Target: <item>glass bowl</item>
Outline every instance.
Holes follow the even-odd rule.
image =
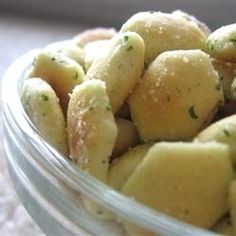
[[[11,178],[17,193],[20,199],[29,213],[42,230],[48,235],[126,235],[122,222],[129,222],[143,229],[157,234],[166,235],[214,235],[212,233],[179,221],[175,219],[153,210],[123,195],[107,186],[81,170],[47,143],[43,139],[30,121],[25,113],[21,103],[20,96],[25,73],[31,64],[38,50],[34,50],[27,53],[15,61],[8,69],[3,79],[2,86],[2,99],[3,115],[4,137],[4,145],[8,163]],[[85,198],[98,204],[113,214],[113,220],[103,220],[96,217],[88,212],[85,207],[81,199]]]

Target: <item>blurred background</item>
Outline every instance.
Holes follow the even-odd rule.
[[[1,79],[9,64],[19,56],[30,49],[42,47],[52,42],[67,39],[74,36],[85,28],[101,26],[112,26],[119,29],[126,19],[136,12],[149,10],[168,12],[178,9],[188,12],[207,24],[213,30],[224,25],[236,22],[236,0],[147,0],[143,1],[131,0],[106,0],[102,1],[98,0],[30,0],[0,0],[0,77]],[[2,144],[2,126],[0,126],[0,207],[0,236],[17,235],[21,236],[25,235],[34,236],[43,235],[39,228],[35,225],[18,200],[10,182],[6,166]]]
[[[75,23],[84,24],[99,25],[114,26],[118,28],[128,17],[138,11],[153,10],[170,12],[177,9],[181,9],[198,17],[214,29],[224,24],[233,23],[235,16],[235,11],[236,1],[234,0],[226,1],[228,0],[147,0],[143,1],[131,0],[96,0],[85,0],[83,1],[77,0],[6,0],[0,0],[0,6],[2,11],[9,12],[42,18],[53,19],[59,21],[72,21]]]

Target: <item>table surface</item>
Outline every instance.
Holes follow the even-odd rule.
[[[6,15],[2,14],[0,16],[0,46],[1,50],[0,55],[0,78],[2,78],[8,66],[20,55],[34,48],[42,47],[52,42],[68,39],[87,27],[81,25],[70,23],[63,23],[63,21],[47,21],[28,18],[21,16]],[[14,190],[7,170],[5,157],[3,147],[2,136],[0,136],[0,215],[0,235],[8,236],[33,236],[44,235],[28,214],[18,199]],[[0,117],[0,134],[2,134],[2,120]]]

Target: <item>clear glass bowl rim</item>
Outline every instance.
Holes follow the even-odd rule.
[[[25,113],[20,100],[19,92],[22,87],[22,77],[25,71],[33,61],[33,60],[39,49],[36,49],[24,54],[10,65],[3,78],[1,86],[1,91],[3,122],[9,122],[27,137],[27,145],[34,146],[36,142],[40,147],[40,152],[47,153],[47,155],[40,156],[40,160],[37,160],[37,168],[51,179],[52,176],[61,180],[74,190],[78,191],[92,199],[120,217],[128,220],[146,229],[163,234],[180,235],[216,235],[211,232],[180,221],[154,210],[123,195],[79,169],[73,164],[66,160],[64,156],[56,151],[41,138],[39,133],[32,124]]]

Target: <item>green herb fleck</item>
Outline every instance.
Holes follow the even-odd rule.
[[[49,99],[49,97],[47,95],[43,94],[42,93],[41,98],[43,101],[48,101]]]
[[[225,136],[230,137],[231,136],[229,131],[227,129],[223,129],[223,134],[224,132]]]
[[[42,115],[45,116],[46,116],[46,113],[43,112]]]
[[[210,48],[213,52],[215,48],[214,49],[215,45],[213,43],[212,45],[211,43]]]
[[[230,38],[229,41],[233,43],[236,43],[236,38]]]
[[[220,77],[221,82],[224,78],[223,76],[220,76]]]
[[[133,46],[131,45],[125,50],[129,51],[133,49]]]
[[[111,106],[106,106],[106,110],[109,111],[111,111]]]
[[[93,107],[89,107],[89,111],[92,111],[93,109]]]
[[[53,56],[51,59],[51,61],[55,61],[57,59]]]
[[[144,69],[147,70],[148,68],[148,63],[146,62],[144,62]]]
[[[129,37],[130,36],[125,35],[124,38],[125,41],[128,41]]]
[[[218,83],[215,88],[217,89],[215,90],[219,90],[217,91],[221,90],[221,85],[222,84]]]
[[[35,66],[36,61],[37,57],[35,55],[32,65]]]
[[[196,114],[194,105],[192,105],[188,110],[188,112],[192,119],[198,119],[198,115]]]
[[[214,42],[210,41],[208,41],[207,45],[210,50],[213,51],[216,49],[217,45],[217,40],[214,40]]]
[[[78,79],[79,75],[77,71],[76,71],[74,75],[73,74],[73,79],[76,80]]]
[[[214,50],[214,46],[212,42],[210,41],[207,42],[207,48],[208,46],[209,50]]]

